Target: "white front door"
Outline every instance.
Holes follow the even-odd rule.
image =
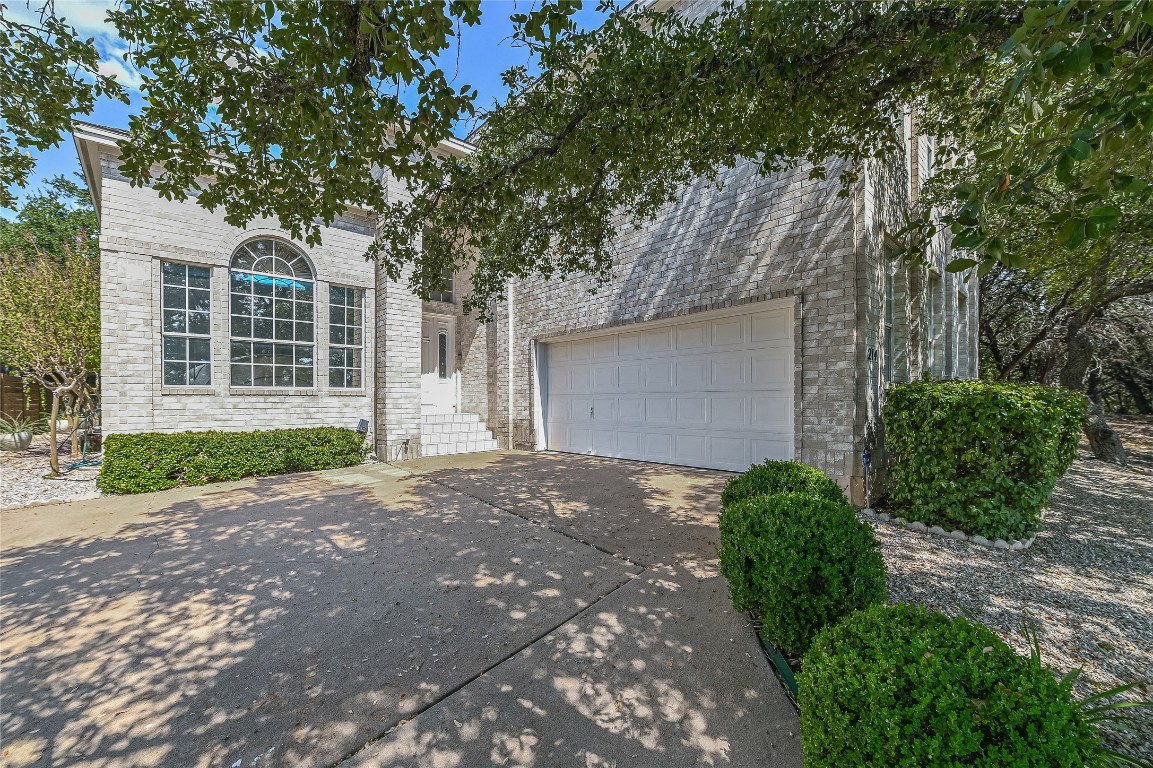
[[[765,459],[794,458],[794,311],[792,299],[650,323],[545,344],[543,360],[547,447],[553,450],[738,471]]]
[[[448,316],[424,315],[422,322],[422,352],[421,356],[422,410],[423,414],[454,413],[457,408],[457,390],[455,358],[455,319]]]

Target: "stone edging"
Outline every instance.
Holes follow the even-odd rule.
[[[913,531],[929,533],[943,537],[961,541],[966,541],[977,545],[1000,550],[1022,551],[1031,547],[1035,540],[1036,534],[1026,539],[1006,541],[1002,538],[991,541],[981,535],[969,535],[960,530],[946,531],[939,526],[927,526],[922,522],[909,522],[906,518],[893,516],[885,512],[878,513],[867,507],[858,511],[865,517],[885,522],[890,522]]]

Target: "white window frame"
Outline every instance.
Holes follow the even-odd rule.
[[[162,387],[204,387],[212,385],[212,304],[211,289],[212,267],[175,261],[161,260],[161,361],[160,372]],[[170,382],[167,375],[169,366],[178,364],[183,366],[183,382]],[[179,312],[183,315],[182,331],[168,330],[168,315]],[[190,272],[193,268],[207,273],[206,284],[202,286],[192,286]],[[206,309],[191,309],[192,291],[208,300]],[[183,360],[169,354],[169,340],[180,342],[183,349]],[[192,332],[191,327],[194,314],[202,317],[205,327],[205,332]],[[206,355],[191,360],[194,341],[196,346],[206,349]],[[169,272],[173,267],[181,272],[181,282],[169,281]],[[170,296],[178,293],[182,294],[180,306],[169,305]],[[193,381],[193,366],[205,375],[200,380]]]
[[[362,288],[349,286],[329,285],[329,387],[337,389],[364,389],[364,341],[365,337],[364,322],[366,291]],[[338,307],[343,310],[343,322],[337,323],[333,321],[334,311]],[[345,365],[334,365],[335,354],[337,350],[342,351]],[[349,311],[359,314],[359,323],[353,324],[348,323]],[[345,293],[345,300],[339,304],[334,301],[337,291]],[[344,329],[344,340],[336,340],[337,328]],[[359,342],[352,344],[348,343],[348,332],[355,332],[354,338]],[[334,383],[334,376],[339,372],[341,383]],[[348,304],[349,291],[355,303]],[[348,364],[350,354],[355,365]]]

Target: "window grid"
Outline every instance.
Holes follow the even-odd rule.
[[[454,303],[454,272],[451,268],[447,268],[441,271],[439,278],[439,282],[434,289],[429,292],[429,301],[448,303]]]
[[[162,318],[162,378],[164,386],[207,386],[211,384],[211,321],[210,268],[171,262],[161,262]]]
[[[329,384],[335,388],[361,388],[363,384],[363,289],[330,285],[329,294]]]
[[[309,388],[314,386],[315,287],[311,270],[303,256],[271,239],[247,243],[234,255],[230,277],[230,385],[238,387],[286,387]]]

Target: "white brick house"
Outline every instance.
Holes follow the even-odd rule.
[[[870,164],[849,197],[839,196],[839,181],[811,180],[805,167],[763,178],[750,163],[722,173],[723,190],[700,181],[644,229],[621,231],[612,281],[591,293],[588,279],[514,281],[491,323],[479,324],[459,309],[466,276],[450,276],[435,301],[424,302],[362,258],[376,231],[371,212],[353,210],[323,231],[323,246],[307,248],[265,221],[238,230],[196,204],[164,201],[148,188],[132,188],[118,171],[117,130],[84,124],[75,126],[75,142],[101,219],[102,399],[105,432],[249,429],[328,424],[353,427],[367,419],[382,459],[505,447],[556,450],[733,470],[767,458],[794,458],[821,467],[864,503],[865,451],[880,459],[879,411],[885,386],[929,373],[941,378],[976,376],[976,277],[946,273],[947,242],[935,242],[927,268],[885,258],[931,162],[931,140],[916,135],[905,120],[906,154]],[[468,153],[468,144],[453,141],[437,151]]]

